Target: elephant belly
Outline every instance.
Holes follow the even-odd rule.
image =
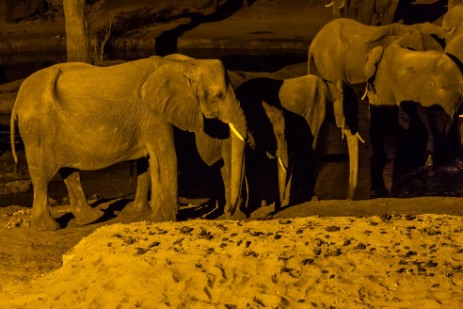
[[[78,168],[84,170],[91,170],[103,168],[114,164],[120,162],[128,160],[136,159],[147,156],[147,151],[146,146],[139,142],[139,137],[132,132],[123,131],[121,132],[115,129],[111,130],[100,129],[86,134],[67,136],[67,138],[60,138],[61,142],[56,147],[56,155],[63,151],[63,164],[68,167]]]
[[[77,134],[75,129],[65,128],[62,126],[53,126],[49,124],[44,129],[44,125],[40,118],[25,119],[21,118],[19,122],[19,128],[25,147],[29,167],[46,168],[52,169],[64,167],[69,167],[84,170],[92,170],[104,168],[119,162],[143,157],[147,155],[146,145],[141,142],[139,137],[133,132],[126,132],[119,134],[121,132],[87,131],[83,131]]]

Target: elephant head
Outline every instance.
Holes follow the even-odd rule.
[[[450,31],[455,28],[462,23],[463,13],[463,5],[459,4],[451,7],[449,5],[449,9],[448,11],[444,16],[442,23],[442,28],[443,28],[448,31]]]
[[[334,17],[340,17],[346,15],[342,12],[344,11],[345,13],[346,7],[346,0],[333,0],[325,4],[325,7],[329,8],[330,6],[332,9],[332,13]]]
[[[230,198],[229,213],[234,213],[241,197],[241,191],[244,175],[244,154],[245,142],[248,135],[247,123],[243,112],[233,90],[222,62],[218,60],[199,60],[180,55],[164,57],[162,64],[148,78],[142,88],[143,102],[148,105],[153,113],[162,117],[180,129],[193,132],[203,130],[204,124],[203,117],[219,120],[229,125],[231,141],[231,161]]]

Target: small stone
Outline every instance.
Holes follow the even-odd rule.
[[[183,226],[180,230],[181,233],[186,234],[187,234],[193,231],[193,228],[188,226]]]
[[[438,263],[431,260],[429,261],[425,264],[425,265],[429,267],[437,267],[438,265]]]
[[[292,220],[288,219],[284,218],[286,219],[281,219],[277,222],[280,224],[291,224],[292,222]]]
[[[310,265],[314,264],[314,261],[316,261],[312,258],[307,258],[302,261],[303,265]]]
[[[405,257],[408,257],[417,255],[417,252],[415,251],[408,251],[405,255]]]
[[[351,240],[349,239],[348,239],[344,241],[343,246],[347,246],[351,244]]]
[[[328,226],[326,229],[327,232],[335,232],[340,230],[340,227],[336,226]]]
[[[384,222],[388,222],[392,219],[392,215],[388,214],[385,214],[381,215],[380,219]]]
[[[358,244],[352,248],[360,250],[365,250],[367,246],[365,244],[361,243]]]

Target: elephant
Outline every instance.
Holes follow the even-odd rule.
[[[340,79],[345,81],[349,84],[359,84],[365,82],[364,74],[363,70],[365,58],[370,50],[377,46],[386,47],[405,34],[410,32],[421,33],[425,36],[410,36],[406,43],[403,39],[401,44],[419,50],[438,49],[443,50],[442,46],[434,38],[444,39],[448,32],[436,25],[429,23],[424,23],[412,25],[406,25],[398,23],[382,26],[368,26],[351,19],[344,18],[340,18],[329,22],[316,34],[311,43],[308,50],[308,73],[311,73],[311,64],[313,63],[318,74],[326,80],[331,82],[335,82]]]
[[[450,32],[461,24],[463,23],[463,4],[456,4],[458,5],[450,6],[449,4],[448,11],[444,16],[442,22],[442,26],[445,30]]]
[[[459,5],[463,4],[463,1],[461,0],[449,0],[447,6],[449,11],[455,7]]]
[[[371,114],[370,123],[370,128],[372,147],[372,191],[386,193],[382,176],[386,155],[382,147],[382,136],[385,132],[381,127],[381,123],[376,121],[378,108],[393,107],[402,107],[411,114],[407,117],[418,119],[424,128],[426,137],[426,150],[425,165],[431,167],[435,164],[434,159],[436,152],[436,144],[441,143],[445,146],[445,139],[448,135],[451,126],[455,124],[456,116],[461,106],[463,90],[463,77],[459,68],[451,58],[445,53],[433,50],[429,51],[416,51],[405,48],[397,44],[393,44],[387,47],[377,46],[370,51],[367,57],[364,68]],[[435,120],[436,115],[441,116],[439,122]]]
[[[26,158],[34,192],[31,220],[31,226],[38,230],[55,230],[61,227],[51,216],[47,195],[47,184],[58,171],[63,178],[69,192],[72,211],[78,224],[87,224],[98,220],[102,215],[101,211],[90,206],[87,202],[80,183],[79,170],[94,170],[106,167],[122,161],[148,158],[149,170],[141,173],[137,179],[152,178],[151,212],[148,219],[153,221],[176,220],[178,208],[177,185],[177,162],[173,137],[173,126],[182,130],[195,132],[203,130],[205,118],[217,119],[229,125],[231,150],[230,208],[235,208],[240,196],[243,178],[244,150],[248,132],[245,118],[221,60],[173,59],[154,56],[108,67],[97,67],[82,63],[62,63],[37,71],[24,80],[21,86],[11,114],[11,143],[16,165],[17,159],[14,143],[16,121],[24,143]]]
[[[244,97],[237,92],[236,95],[247,120],[248,128],[246,157],[251,156],[255,157],[257,153],[261,154],[260,159],[270,158],[277,162],[278,186],[278,195],[274,200],[277,206],[284,200],[288,162],[288,151],[284,134],[283,135],[285,125],[282,111],[270,106],[264,102],[256,102]],[[222,122],[205,119],[203,130],[195,132],[194,136],[196,149],[199,156],[203,163],[210,167],[222,161],[221,173],[225,191],[225,218],[244,219],[246,215],[241,208],[245,208],[248,213],[254,205],[249,205],[249,194],[252,198],[252,186],[247,186],[247,201],[241,201],[233,207],[227,207],[230,203],[230,174],[232,170],[231,144],[230,134]],[[149,176],[138,178],[136,194],[134,203],[124,208],[125,213],[143,213],[149,210],[148,202],[150,183]],[[164,57],[171,60],[188,61],[194,58],[180,54],[171,54]],[[231,85],[235,88],[244,81],[241,77],[230,78]],[[139,163],[144,173],[146,169],[144,163]]]
[[[342,129],[344,134],[352,136],[351,130],[356,130],[356,111],[346,110],[346,106],[352,108],[355,104],[346,101],[356,99],[354,94],[346,89],[345,84],[342,80],[335,84],[325,82],[321,77],[314,75],[308,75],[281,80],[262,77],[248,80],[235,90],[241,103],[251,101],[262,102],[284,111],[285,123],[285,133],[287,141],[290,168],[287,186],[283,205],[298,203],[310,199],[311,195],[310,181],[305,183],[310,186],[296,193],[299,183],[312,176],[304,174],[312,169],[309,165],[314,162],[299,162],[314,160],[314,153],[317,146],[322,126],[330,111],[334,111],[334,118],[338,127]],[[357,184],[358,158],[358,138],[348,138],[348,144],[350,165],[349,192],[349,198],[353,198]],[[305,153],[305,157],[298,157],[298,153]],[[246,116],[251,124],[250,117]],[[280,197],[284,196],[280,192]]]
[[[344,17],[351,18],[367,25],[384,25],[393,23],[396,10],[400,0],[334,0],[325,6],[332,7],[333,16],[338,17]]]
[[[252,202],[257,199],[254,182],[252,170],[258,166],[268,168],[268,164],[261,164],[265,161],[274,162],[273,166],[277,173],[277,179],[272,183],[267,177],[265,181],[271,188],[265,197],[276,205],[281,205],[285,194],[288,164],[288,151],[284,133],[285,125],[283,111],[278,109],[263,102],[255,102],[248,100],[244,100],[237,89],[236,94],[245,115],[248,126],[248,139],[245,157],[247,162],[244,173],[247,185],[242,195],[246,198],[236,208],[232,213],[227,206],[230,202],[230,174],[232,165],[230,152],[231,142],[229,131],[223,123],[214,119],[204,119],[204,129],[194,133],[194,142],[189,145],[181,145],[175,150],[187,153],[188,159],[178,153],[179,160],[178,164],[184,166],[191,163],[180,162],[182,158],[191,162],[191,152],[195,151],[201,160],[198,164],[204,164],[211,168],[217,164],[221,164],[220,170],[225,191],[225,209],[224,218],[243,219],[258,205]],[[148,205],[150,177],[138,178],[134,203],[126,206],[122,212],[129,213],[145,213],[150,210]],[[218,203],[222,200],[221,192],[214,192],[208,191],[209,197],[218,197]],[[142,169],[146,169],[144,163],[138,162]],[[276,182],[277,186],[276,194],[273,186]],[[189,137],[182,136],[183,141]],[[190,149],[194,143],[194,150]]]

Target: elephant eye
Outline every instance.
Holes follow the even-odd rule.
[[[220,92],[216,95],[217,99],[222,100],[224,99],[224,93],[222,92]]]

